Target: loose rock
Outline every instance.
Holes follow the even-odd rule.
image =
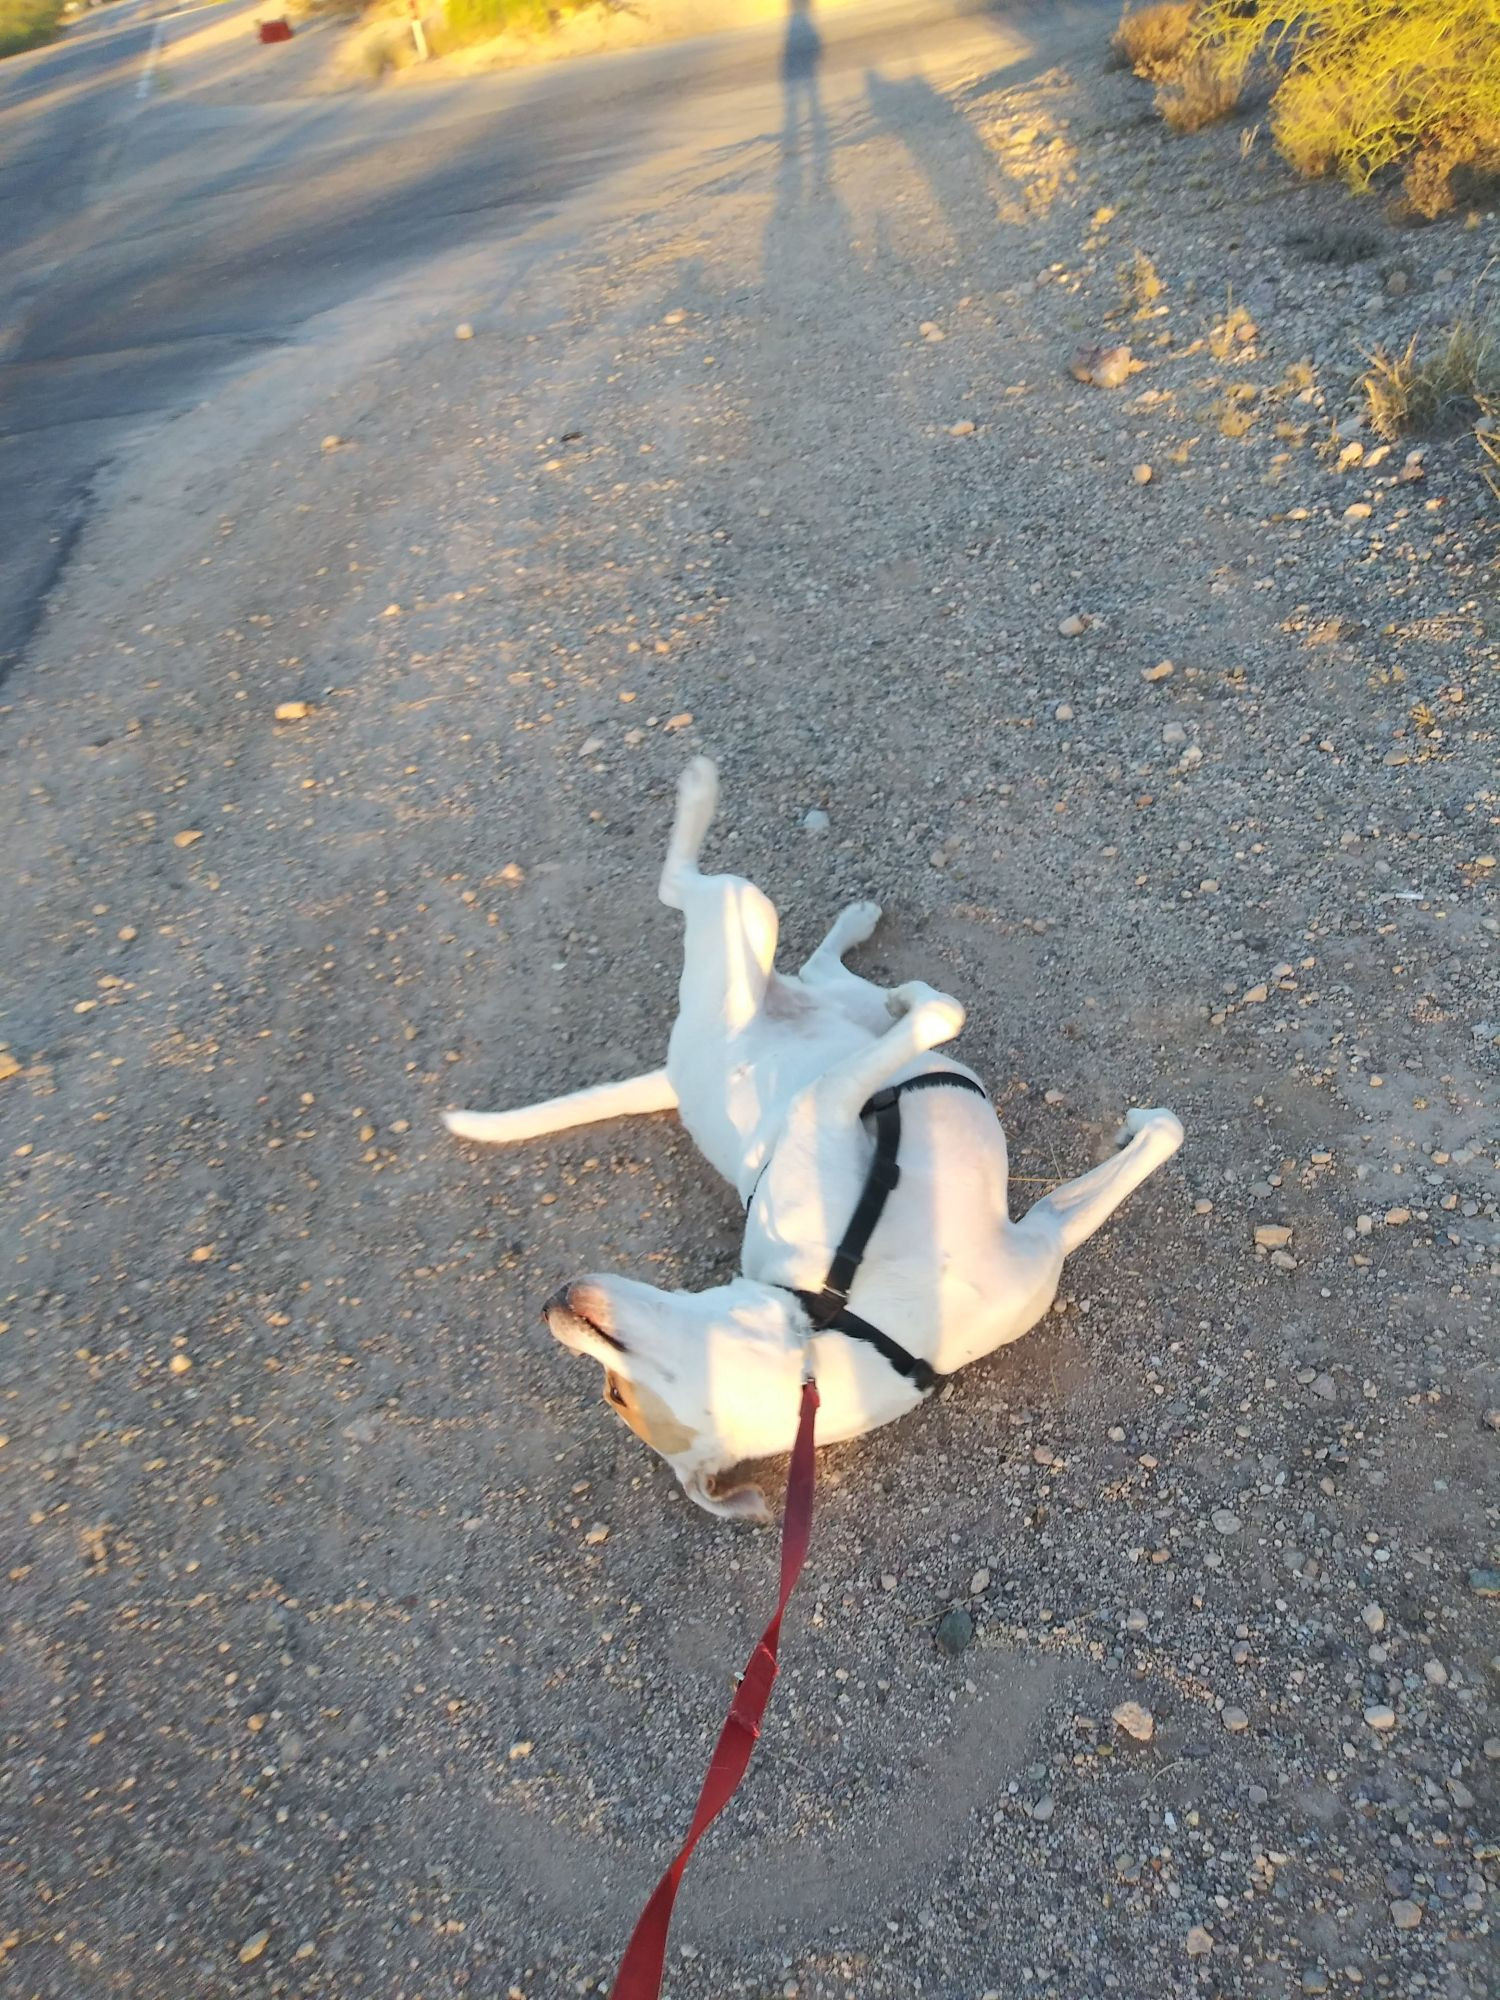
[[[1138,1742],[1149,1742],[1154,1734],[1154,1718],[1151,1712],[1138,1702],[1132,1700],[1119,1703],[1112,1712],[1112,1720],[1122,1732]]]
[[[972,1641],[975,1629],[973,1617],[969,1611],[961,1606],[953,1606],[944,1614],[937,1627],[935,1637],[939,1649],[950,1656],[956,1656],[964,1651]]]

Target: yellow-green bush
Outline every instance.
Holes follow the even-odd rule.
[[[0,58],[46,44],[55,33],[62,11],[62,0],[0,0]]]
[[[597,4],[609,4],[609,0],[448,0],[443,14],[449,43],[481,39],[506,32],[535,37],[543,36],[566,16],[580,13]]]
[[[1455,175],[1500,173],[1500,0],[1282,0],[1282,4],[1246,6],[1244,0],[1202,0],[1177,64],[1207,63],[1236,90],[1258,65],[1275,80],[1270,123],[1278,146],[1298,171],[1313,176],[1336,172],[1358,191],[1385,169],[1403,166],[1405,192],[1414,210],[1431,218],[1453,203]],[[1160,82],[1164,112],[1171,107],[1172,77]]]

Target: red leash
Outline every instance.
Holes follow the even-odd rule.
[[[737,1790],[747,1768],[778,1670],[777,1655],[782,1618],[804,1565],[810,1537],[814,1486],[814,1418],[820,1402],[814,1381],[803,1382],[798,1429],[791,1459],[784,1516],[779,1595],[775,1612],[745,1668],[714,1750],[686,1839],[671,1865],[660,1879],[635,1928],[616,1976],[610,2000],[658,2000],[669,1928],[678,1885],[699,1839]]]

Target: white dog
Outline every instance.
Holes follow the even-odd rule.
[[[702,1294],[673,1293],[621,1277],[588,1276],[562,1289],[544,1308],[550,1330],[563,1345],[604,1365],[606,1401],[672,1466],[689,1497],[715,1515],[766,1520],[764,1495],[752,1484],[717,1490],[718,1475],[792,1447],[804,1370],[816,1376],[821,1401],[820,1442],[851,1438],[905,1414],[944,1376],[1029,1331],[1054,1300],[1065,1255],[1094,1233],[1135,1188],[1179,1149],[1184,1131],[1166,1109],[1129,1111],[1116,1156],[1037,1202],[1019,1223],[1008,1216],[1006,1139],[977,1079],[950,1058],[921,1059],[961,1030],[962,1005],[918,981],[885,992],[847,970],[842,954],[871,936],[881,912],[872,902],[849,906],[797,976],[774,970],[779,918],[766,896],[745,879],[700,874],[696,861],[718,800],[716,767],[699,757],[684,772],[659,895],[687,920],[680,1002],[665,1069],[509,1113],[448,1113],[450,1130],[477,1141],[520,1141],[606,1118],[677,1108],[696,1145],[748,1204],[740,1277]],[[887,1170],[899,1135],[898,1176]]]

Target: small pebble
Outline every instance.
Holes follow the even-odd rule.
[[[955,1657],[964,1651],[972,1641],[975,1629],[973,1617],[968,1610],[961,1606],[953,1606],[945,1613],[937,1627],[935,1637],[939,1649],[950,1656]]]
[[[1112,1712],[1112,1719],[1116,1726],[1135,1741],[1148,1743],[1154,1735],[1154,1718],[1151,1712],[1136,1701],[1125,1701],[1116,1706]]]
[[[1079,613],[1073,613],[1064,617],[1059,623],[1057,629],[1060,635],[1070,637],[1079,636],[1087,630],[1087,619]]]
[[[1364,1607],[1361,1613],[1362,1620],[1371,1634],[1377,1635],[1385,1629],[1386,1616],[1381,1606],[1372,1602]]]
[[[1387,1732],[1395,1729],[1397,1722],[1396,1712],[1389,1705],[1376,1703],[1366,1706],[1363,1712],[1366,1724],[1378,1732]]]
[[[972,1575],[970,1581],[970,1592],[974,1595],[981,1595],[989,1588],[991,1577],[990,1571],[986,1568],[979,1568]]]
[[[1153,467],[1148,463],[1142,462],[1136,464],[1132,470],[1132,479],[1136,485],[1141,486],[1149,484],[1154,476]]]
[[[1390,1913],[1395,1927],[1400,1930],[1413,1930],[1420,1925],[1422,1918],[1422,1907],[1413,1900],[1403,1898],[1395,1900],[1390,1904]]]
[[[455,329],[455,338],[461,341],[467,341],[473,339],[473,328],[469,322],[460,322]]]
[[[1074,718],[1074,711],[1070,704],[1062,703],[1054,709],[1054,719],[1060,723],[1071,722]]]
[[[1225,1706],[1221,1711],[1221,1723],[1231,1733],[1243,1733],[1249,1727],[1249,1718],[1247,1712],[1236,1706]]]
[[[815,833],[822,833],[828,831],[831,823],[829,814],[820,808],[813,808],[806,813],[802,822],[804,830]]]
[[[1220,1535],[1230,1536],[1239,1532],[1242,1525],[1241,1518],[1229,1509],[1216,1509],[1211,1516],[1212,1525]]]
[[[246,1965],[252,1964],[262,1956],[270,1942],[270,1930],[262,1929],[244,1941],[238,1949],[238,1958],[240,1963]]]
[[[1208,1956],[1213,1951],[1214,1941],[1212,1934],[1203,1926],[1195,1925],[1188,1931],[1185,1942],[1185,1947],[1188,1955],[1195,1958]]]

